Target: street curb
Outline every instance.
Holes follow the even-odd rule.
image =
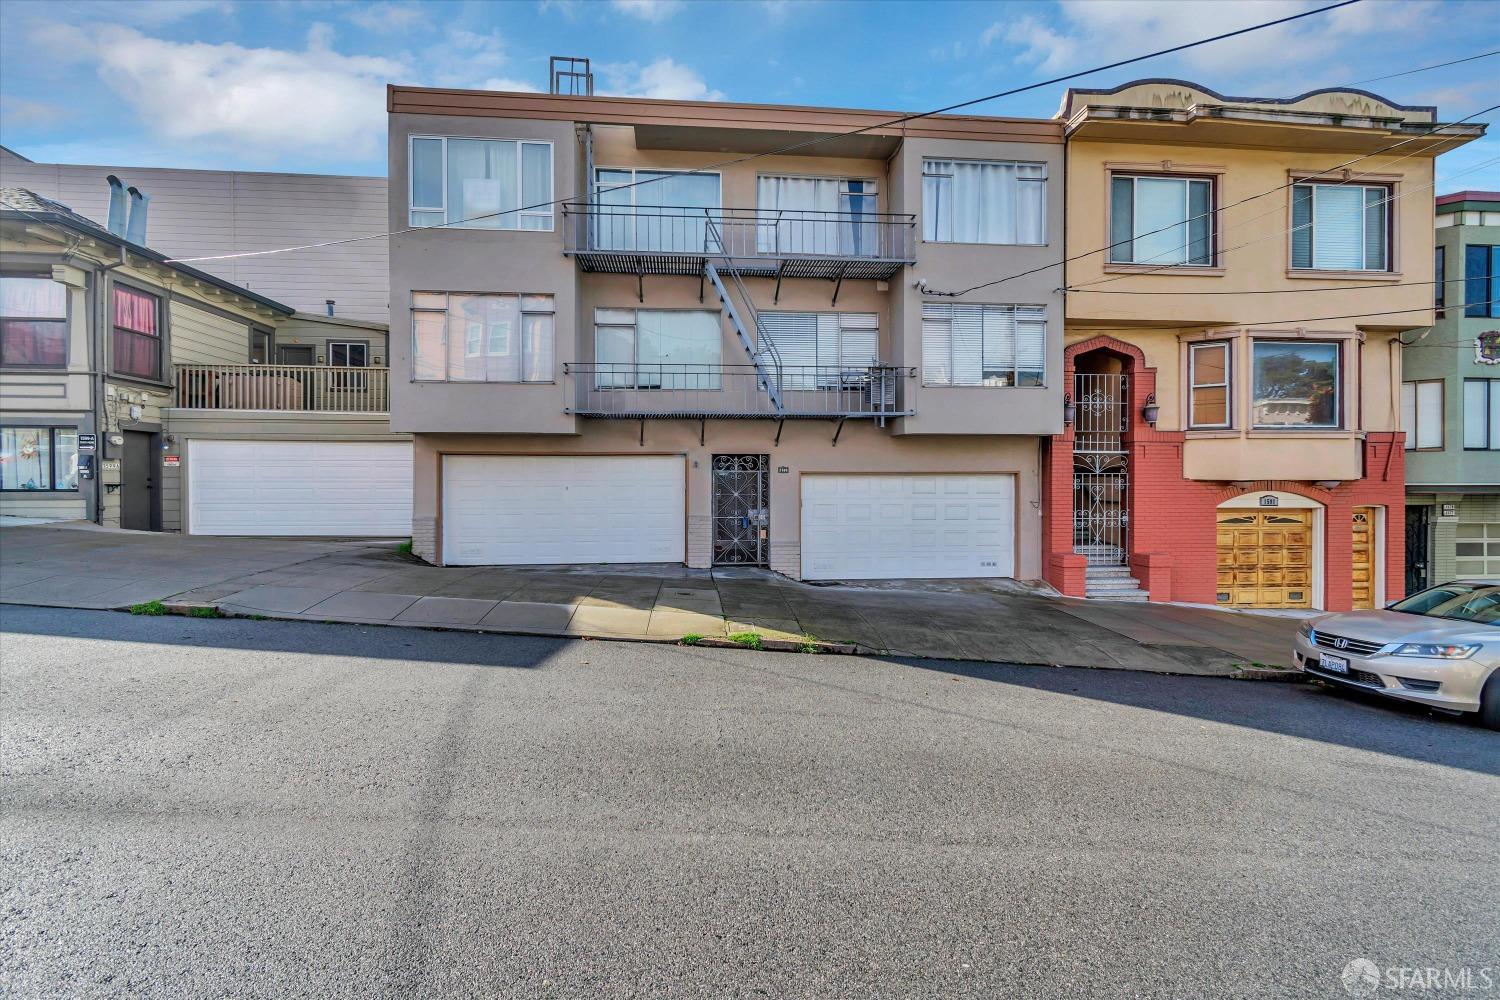
[[[163,601],[164,614],[191,617],[253,620],[260,619],[322,624],[339,624],[366,627],[408,628],[476,634],[599,641],[633,642],[675,646],[753,650],[757,648],[726,638],[703,636],[690,644],[680,637],[663,637],[601,634],[593,635],[554,631],[489,628],[455,624],[361,620],[314,619],[286,613],[227,610],[215,603]],[[758,651],[794,653],[805,655],[836,655],[870,657],[905,657],[928,660],[1003,665],[1121,671],[1127,673],[1263,682],[1307,683],[1309,679],[1302,671],[1244,667],[1227,674],[1205,674],[1179,670],[1143,670],[1124,667],[1108,667],[1095,664],[1066,664],[1053,661],[993,660],[913,654],[843,643],[835,643],[818,640],[781,640],[762,637]],[[212,609],[218,613],[213,616],[194,616],[193,610]],[[132,614],[128,604],[110,609]]]

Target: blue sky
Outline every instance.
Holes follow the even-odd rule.
[[[662,97],[925,110],[1318,6],[1309,0],[1071,0],[1007,3],[619,0],[546,0],[510,3],[304,0],[117,0],[111,3],[11,0],[0,5],[0,142],[38,161],[374,174],[385,170],[384,83],[545,90],[549,54],[590,56],[601,92]],[[1356,5],[1284,26],[1083,79],[1074,85],[1102,87],[1149,75],[1190,79],[1223,93],[1281,97],[1500,49],[1500,18],[1493,0],[1364,0]],[[1500,56],[1364,86],[1401,103],[1435,103],[1448,121],[1500,102]],[[1500,158],[1500,117],[1492,136],[1440,159],[1440,190],[1500,186]],[[1055,111],[1064,88],[1055,86],[979,106],[974,113],[1047,117]]]

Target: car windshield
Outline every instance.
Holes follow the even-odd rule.
[[[1392,605],[1390,610],[1412,614],[1495,625],[1500,622],[1500,585],[1485,583],[1451,583],[1421,591]]]

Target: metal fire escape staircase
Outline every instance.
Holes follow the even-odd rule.
[[[706,232],[706,242],[709,248],[718,248],[718,264],[712,256],[705,260],[704,269],[757,373],[761,386],[766,393],[778,418],[784,417],[785,409],[782,390],[783,380],[783,362],[774,342],[761,322],[752,300],[732,257],[723,250],[724,244],[714,223],[709,221]],[[724,274],[728,276],[751,321],[751,328],[747,326],[723,278]],[[755,332],[753,338],[750,332],[752,326]]]

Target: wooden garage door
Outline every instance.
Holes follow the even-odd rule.
[[[1222,512],[1218,515],[1217,534],[1218,603],[1231,606],[1273,608],[1310,608],[1312,595],[1312,512],[1291,510],[1271,512]]]

